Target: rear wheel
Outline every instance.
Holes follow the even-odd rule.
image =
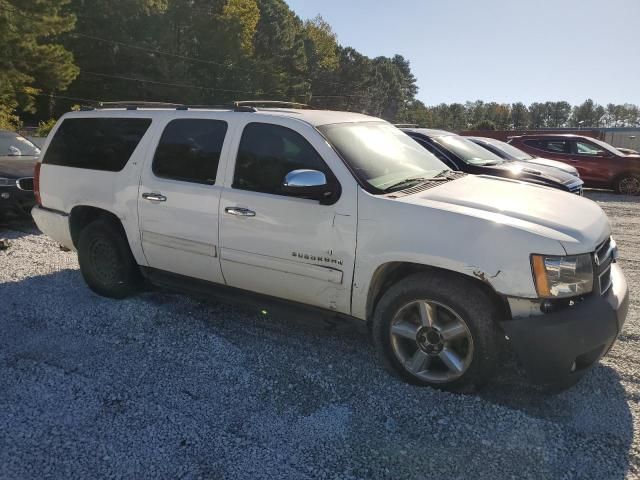
[[[640,176],[632,174],[624,174],[616,180],[614,187],[617,192],[624,195],[640,195]]]
[[[143,282],[138,266],[131,252],[127,241],[123,233],[116,227],[106,220],[98,220],[91,223],[82,230],[78,243],[78,258],[81,272],[88,286],[95,292],[103,296],[122,299],[138,291]]]
[[[495,323],[495,314],[491,303],[485,293],[470,281],[450,275],[417,274],[400,281],[385,293],[377,306],[373,321],[373,334],[376,347],[388,368],[408,382],[458,392],[472,391],[486,382],[493,374],[499,352],[498,333]]]

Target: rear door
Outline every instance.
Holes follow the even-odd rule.
[[[219,262],[218,235],[218,211],[221,189],[219,183],[222,176],[221,160],[228,145],[228,123],[222,119],[208,118],[180,118],[170,120],[158,135],[156,147],[144,165],[139,188],[138,204],[141,240],[144,254],[150,267],[199,279],[220,283],[224,283]]]

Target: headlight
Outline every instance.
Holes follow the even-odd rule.
[[[13,180],[13,181],[7,178],[0,177],[0,187],[4,187],[8,186],[12,184],[15,184],[15,180]]]
[[[590,254],[573,256],[555,256],[531,255],[532,268],[537,292],[540,298],[562,298],[576,296],[589,293],[593,290],[594,276],[593,271],[592,258]]]

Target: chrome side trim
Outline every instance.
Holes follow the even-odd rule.
[[[343,277],[343,271],[324,266],[306,263],[251,253],[227,248],[222,248],[221,253],[221,260],[224,261],[252,266],[311,278],[341,285]]]
[[[206,256],[215,257],[217,256],[217,249],[215,245],[203,242],[199,242],[167,235],[146,231],[142,231],[142,242],[149,244],[188,252]]]

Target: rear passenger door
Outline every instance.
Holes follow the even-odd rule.
[[[218,211],[220,195],[220,159],[227,145],[228,122],[212,118],[180,118],[171,120],[166,124],[153,143],[157,146],[145,163],[139,188],[138,205],[141,240],[144,254],[150,267],[199,279],[220,283],[224,283],[220,268],[218,244]]]

